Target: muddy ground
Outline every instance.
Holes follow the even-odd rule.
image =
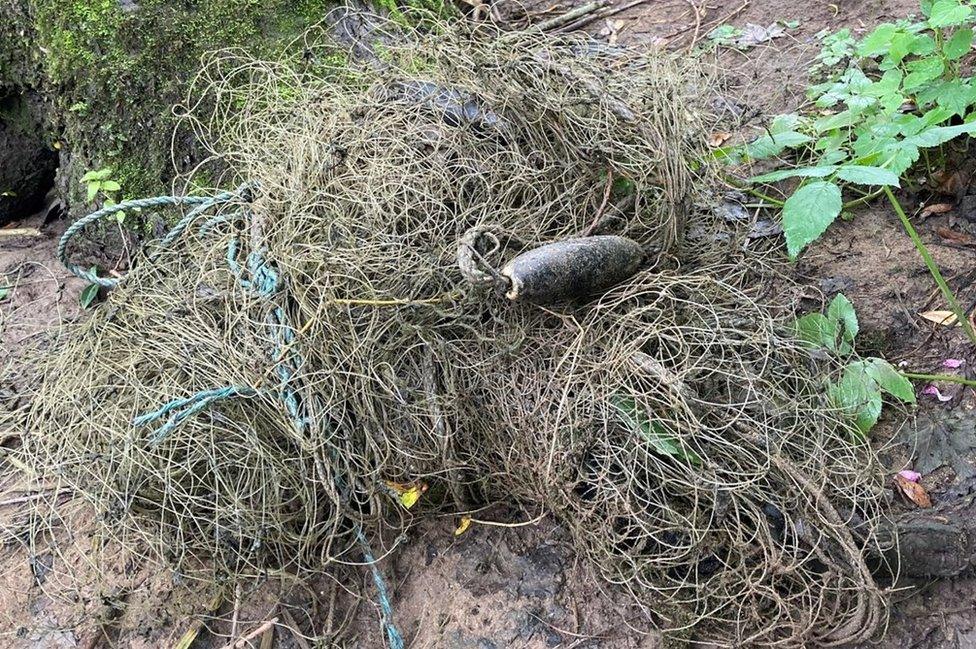
[[[568,647],[649,648],[661,645],[647,617],[624,589],[606,584],[575,556],[564,530],[551,518],[514,528],[479,525],[456,537],[453,517],[420,523],[383,564],[393,591],[396,617],[410,646],[467,649]],[[197,618],[205,622],[195,647],[223,646],[231,632],[234,602],[224,601],[211,611],[208,594],[159,596],[173,589],[170,577],[153,566],[131,565],[119,551],[109,563],[93,564],[83,558],[94,537],[82,511],[67,515],[73,533],[50,547],[7,546],[0,558],[0,646],[29,647],[173,646]],[[702,44],[714,26],[798,21],[784,36],[745,51],[722,49],[715,54],[716,93],[734,124],[734,138],[758,133],[767,117],[802,106],[807,66],[818,50],[815,33],[848,26],[857,34],[915,11],[915,1],[830,2],[826,0],[740,0],[702,4],[689,0],[641,3],[587,29],[598,38],[644,47],[691,49]],[[940,306],[930,276],[890,209],[880,203],[859,209],[853,221],[836,223],[795,269],[816,309],[820,296],[842,291],[854,302],[864,329],[865,345],[916,372],[939,372],[945,358],[976,359],[958,331],[934,326],[918,317],[919,312]],[[40,329],[84,316],[77,302],[85,283],[70,276],[54,259],[54,246],[64,221],[45,222],[43,213],[7,227],[39,228],[40,236],[0,236],[0,275],[16,288],[0,306],[0,337],[8,367]],[[268,580],[241,594],[236,628],[244,630],[278,617],[274,647],[312,647],[305,637],[348,623],[347,646],[382,646],[378,612],[371,601],[358,602],[332,581],[305,592]],[[916,583],[894,593],[891,621],[880,647],[976,647],[976,579]],[[918,222],[923,237],[965,306],[976,300],[976,247],[965,242],[976,233],[976,215],[960,209]],[[892,472],[912,465],[915,418],[888,414],[876,436],[885,445]],[[921,399],[919,417],[938,421],[948,413],[966,418],[976,403],[972,389],[955,389],[949,402]],[[936,501],[952,497],[953,481],[943,470],[922,478]],[[565,2],[507,8],[507,15],[533,14],[535,20],[570,8]],[[532,512],[491,512],[500,521],[532,520]],[[121,253],[94,248],[88,251],[111,266]],[[81,586],[93,574],[109,574],[98,586]],[[3,500],[0,515],[10,517],[18,504]],[[17,398],[0,384],[0,400]],[[917,215],[919,197],[909,197]]]

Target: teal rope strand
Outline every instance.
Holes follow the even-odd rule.
[[[255,396],[258,392],[251,387],[233,386],[199,392],[187,398],[177,399],[168,402],[156,410],[137,417],[132,422],[135,427],[142,427],[170,414],[169,420],[152,435],[150,442],[155,445],[160,443],[177,427],[184,421],[206,408],[216,401],[239,396]]]
[[[70,272],[93,283],[110,288],[118,284],[119,280],[100,277],[68,261],[66,251],[69,241],[89,224],[105,217],[127,209],[196,204],[194,209],[178,222],[162,240],[156,252],[148,256],[149,262],[179,238],[194,221],[211,207],[238,199],[249,201],[249,185],[243,185],[236,190],[222,193],[210,198],[166,196],[128,201],[95,212],[81,219],[68,228],[58,244],[58,257]],[[286,310],[276,304],[267,314],[265,322],[275,342],[275,368],[280,384],[275,393],[284,405],[297,431],[301,434],[307,429],[308,418],[292,384],[303,363],[301,356],[294,348],[296,332],[290,324]],[[149,439],[150,444],[160,444],[183,422],[219,401],[232,398],[257,396],[259,391],[249,386],[227,386],[198,392],[186,398],[173,399],[154,410],[133,418],[133,426],[142,427],[168,417]],[[281,278],[274,266],[265,259],[263,250],[252,251],[247,257],[247,277],[237,260],[239,244],[237,238],[230,238],[226,254],[227,264],[241,286],[261,298],[270,301],[282,288]],[[404,649],[404,641],[393,621],[393,611],[388,589],[361,526],[356,525],[357,540],[372,574],[389,649]],[[203,235],[219,223],[250,215],[246,212],[232,215],[211,217],[200,229]]]
[[[69,272],[92,283],[111,289],[119,284],[119,279],[100,277],[88,270],[69,261],[67,257],[67,248],[70,241],[89,225],[104,218],[126,210],[187,205],[196,205],[197,207],[180,220],[160,242],[160,249],[165,249],[181,236],[193,221],[211,207],[237,199],[246,197],[251,184],[246,184],[233,191],[226,191],[211,197],[185,196],[164,196],[130,200],[100,209],[76,221],[66,229],[57,246],[57,257]],[[160,253],[150,256],[150,261]]]
[[[383,623],[387,636],[388,646],[392,649],[404,649],[404,641],[393,621],[393,611],[385,581],[360,526],[357,530],[357,538],[360,544],[366,561],[370,568],[375,586],[377,590]]]

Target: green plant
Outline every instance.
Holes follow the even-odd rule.
[[[842,294],[838,294],[829,305],[826,313],[810,313],[796,320],[795,327],[797,337],[812,348],[829,353],[837,358],[848,359],[838,380],[829,384],[827,392],[835,407],[850,417],[862,434],[867,434],[877,422],[882,409],[883,393],[905,403],[916,403],[913,385],[905,376],[883,359],[875,357],[861,358],[854,357],[856,337],[860,328],[853,304]]]
[[[744,162],[790,155],[790,166],[750,178],[750,185],[765,185],[798,178],[799,182],[783,201],[754,190],[757,195],[781,207],[788,254],[794,260],[806,246],[818,239],[838,216],[858,204],[883,195],[891,202],[942,292],[975,344],[976,334],[890,188],[901,186],[910,176],[907,172],[921,164],[926,175],[945,168],[945,144],[960,136],[976,133],[976,84],[971,76],[960,76],[960,60],[970,51],[973,41],[974,11],[971,0],[922,0],[923,20],[881,24],[863,39],[854,42],[846,31],[822,38],[824,46],[816,67],[822,71],[848,60],[847,68],[837,70],[824,82],[809,87],[808,95],[818,112],[777,116],[762,136],[744,146],[720,151],[718,155]],[[844,192],[855,195],[844,202]]]
[[[79,298],[80,305],[85,309],[89,309],[95,302],[99,296],[101,287],[98,284],[90,283],[81,291]],[[92,267],[89,271],[93,274],[97,274],[98,271],[97,267]]]
[[[112,168],[107,167],[96,171],[88,171],[82,176],[81,180],[86,186],[86,198],[89,203],[93,202],[97,198],[100,193],[107,199],[113,199],[121,189],[119,183],[112,178],[113,172]]]

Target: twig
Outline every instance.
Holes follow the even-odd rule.
[[[234,607],[231,621],[230,638],[232,639],[238,635],[239,616],[241,601],[241,587],[239,583],[235,586]]]
[[[613,173],[611,169],[607,174],[607,180],[602,201],[597,211],[595,218],[591,224],[583,234],[584,237],[590,236],[599,222],[608,202],[613,185]]]
[[[564,33],[574,31],[596,20],[605,19],[652,0],[634,0],[631,2],[617,7],[609,8],[605,10],[583,18],[556,30],[557,33]]]
[[[0,238],[7,237],[27,236],[28,237],[41,237],[45,235],[36,228],[29,228],[18,228],[0,229]]]
[[[560,26],[570,22],[604,7],[609,4],[609,0],[596,0],[575,8],[563,14],[538,23],[534,27],[543,31],[549,30]]]
[[[276,625],[279,619],[275,617],[263,623],[259,626],[249,633],[243,636],[235,642],[226,645],[221,649],[243,649],[249,641],[265,633]]]
[[[311,647],[301,632],[299,631],[297,623],[289,611],[284,606],[280,606],[280,611],[285,623],[285,626],[291,634],[301,649],[311,649]]]

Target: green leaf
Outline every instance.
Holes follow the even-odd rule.
[[[4,287],[0,287],[0,301],[6,300],[9,296],[11,292],[11,287],[2,286]]]
[[[843,355],[850,354],[853,350],[854,341],[859,331],[859,324],[854,306],[847,297],[838,292],[829,306],[826,317],[834,326],[836,332],[840,334],[839,342],[834,339],[834,350]]]
[[[805,167],[798,168],[779,170],[753,177],[748,180],[752,183],[770,183],[794,177],[825,177],[835,172],[839,168],[835,165],[827,166]]]
[[[763,135],[747,145],[745,151],[747,156],[754,160],[758,160],[773,157],[778,155],[788,148],[798,146],[811,141],[812,137],[793,131]]]
[[[96,171],[88,171],[82,176],[80,180],[85,183],[90,182],[88,181],[96,180]]]
[[[899,30],[894,24],[884,23],[875,28],[870,34],[863,39],[857,49],[858,55],[862,57],[871,57],[883,54],[889,51],[893,38]]]
[[[931,7],[928,23],[931,28],[939,28],[952,26],[960,24],[967,20],[972,15],[972,8],[962,3],[958,0],[936,0]]]
[[[684,448],[678,440],[667,432],[660,423],[649,419],[646,412],[641,408],[633,398],[616,395],[611,398],[611,404],[617,411],[624,424],[634,432],[643,437],[658,453],[685,460],[695,465],[701,465],[701,458],[691,450]]]
[[[100,183],[96,181],[88,183],[86,195],[87,197],[87,202],[90,203],[94,200],[98,193],[100,188]]]
[[[820,133],[840,128],[845,128],[853,125],[857,120],[858,116],[852,112],[847,110],[840,113],[823,117],[817,120],[814,124],[814,129]]]
[[[836,323],[831,321],[824,315],[820,313],[810,313],[797,319],[794,325],[797,338],[801,341],[813,347],[834,350],[837,330]]]
[[[845,165],[838,168],[837,175],[840,179],[853,183],[865,185],[875,185],[900,186],[900,181],[897,175],[886,169],[875,166],[851,165]]]
[[[108,192],[115,192],[121,190],[121,186],[116,181],[110,180],[106,180],[101,183],[101,190]]]
[[[100,285],[92,283],[88,285],[82,292],[79,299],[81,306],[85,309],[90,308],[97,298],[100,290]]]
[[[918,88],[930,81],[939,78],[945,70],[944,62],[939,57],[930,57],[912,61],[907,67],[909,72],[904,78],[902,84],[903,89],[907,92]]]
[[[910,381],[887,362],[880,358],[873,357],[865,360],[865,370],[884,392],[906,403],[916,403],[915,390]]]
[[[973,42],[973,29],[966,27],[956,30],[950,39],[943,45],[943,52],[948,59],[952,60],[957,60],[968,54]]]
[[[840,188],[832,182],[817,181],[802,186],[784,203],[783,214],[783,224],[789,256],[794,260],[804,247],[818,238],[840,213],[843,201]]]
[[[835,406],[841,410],[851,418],[862,434],[866,435],[876,423],[880,415],[882,405],[881,392],[876,382],[871,378],[860,364],[853,364],[846,368],[839,382],[830,386],[828,393]]]
[[[934,127],[921,132],[914,136],[903,140],[907,144],[921,148],[934,147],[949,141],[963,134],[972,134],[976,129],[976,122],[952,126]]]

